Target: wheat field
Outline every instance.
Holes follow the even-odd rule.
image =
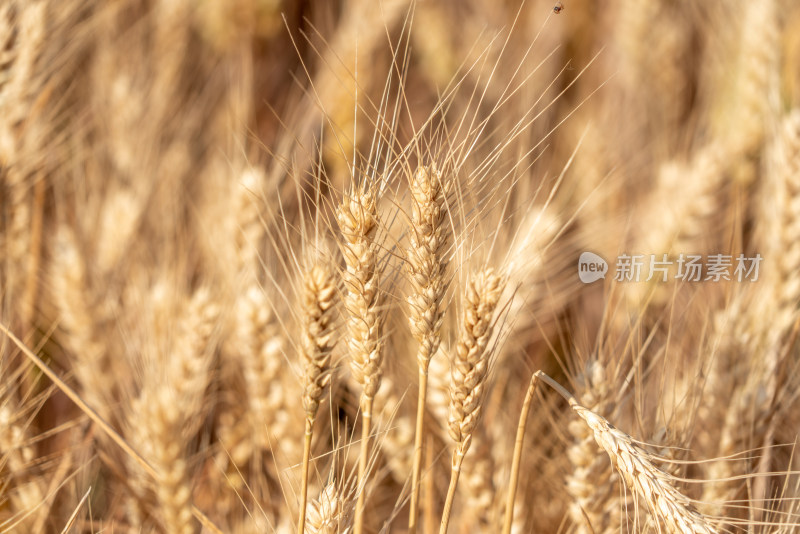
[[[503,2],[484,0],[0,0],[0,532],[29,533],[628,533],[789,533],[800,527],[800,409],[800,3],[795,0],[534,0]]]

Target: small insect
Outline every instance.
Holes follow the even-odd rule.
[[[559,14],[565,9],[563,3],[559,1],[560,2],[557,2],[553,8],[553,12],[556,14]]]

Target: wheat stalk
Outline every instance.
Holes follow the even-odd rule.
[[[362,435],[359,460],[358,493],[354,530],[355,534],[362,534],[372,412],[373,400],[379,388],[382,374],[383,344],[381,337],[382,314],[379,309],[380,303],[380,274],[378,268],[379,247],[375,239],[378,221],[377,202],[377,189],[373,186],[361,187],[354,186],[348,194],[344,196],[337,212],[337,217],[342,239],[340,247],[345,261],[346,268],[343,274],[345,289],[344,304],[349,316],[347,322],[349,334],[348,345],[353,376],[362,387],[360,402],[362,417]]]
[[[417,527],[424,420],[426,405],[428,368],[430,360],[436,353],[441,342],[440,331],[443,319],[444,295],[447,285],[445,275],[447,261],[444,255],[447,244],[447,235],[444,231],[445,203],[447,188],[442,179],[442,174],[433,164],[430,168],[420,167],[411,179],[412,212],[407,266],[414,292],[409,298],[409,319],[412,335],[419,344],[417,352],[419,383],[412,475],[412,489],[409,516],[409,533],[415,533]]]
[[[303,461],[301,477],[300,514],[297,530],[298,534],[302,534],[305,530],[306,508],[308,489],[308,472],[314,422],[324,389],[330,379],[330,366],[331,354],[336,342],[333,327],[332,313],[336,301],[337,289],[332,273],[326,265],[318,264],[307,271],[303,277],[301,353],[304,367],[304,385],[303,404],[306,416],[304,440]]]
[[[456,445],[453,453],[451,465],[451,477],[440,527],[440,534],[446,534],[452,506],[463,460],[470,446],[473,432],[480,417],[490,354],[489,345],[493,329],[493,316],[504,287],[504,280],[489,267],[476,273],[468,280],[464,298],[461,331],[453,364],[450,394],[451,399],[448,420],[449,432]]]

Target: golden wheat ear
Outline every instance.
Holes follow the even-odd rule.
[[[337,487],[336,482],[331,482],[323,489],[318,498],[308,504],[307,515],[308,519],[303,534],[337,534],[350,532],[353,524],[353,515],[352,502],[341,488]]]
[[[632,437],[612,426],[606,419],[582,406],[578,402],[570,393],[554,380],[539,370],[534,377],[544,381],[566,399],[573,410],[593,432],[595,441],[608,455],[612,464],[624,479],[626,486],[643,498],[651,514],[668,528],[670,532],[682,534],[714,534],[718,531],[713,527],[706,517],[693,507],[689,498],[682,494],[672,485],[673,477],[659,469],[653,464],[651,455],[635,444]]]
[[[376,185],[362,187],[355,186],[343,199],[337,212],[337,218],[341,234],[341,248],[346,268],[343,274],[345,289],[344,303],[348,316],[348,346],[353,376],[362,387],[360,402],[362,418],[362,438],[360,446],[358,488],[358,496],[354,526],[354,534],[361,534],[363,530],[364,510],[373,400],[380,386],[382,374],[383,346],[381,331],[384,314],[379,311],[381,302],[380,283],[380,273],[378,263],[380,248],[376,240],[378,217],[378,193]]]
[[[409,307],[409,319],[412,335],[419,344],[417,352],[419,383],[412,477],[412,489],[409,516],[409,534],[415,534],[417,526],[425,407],[427,394],[427,380],[429,363],[441,344],[441,329],[445,304],[444,299],[447,286],[446,277],[447,259],[444,254],[449,240],[444,225],[447,182],[443,181],[442,173],[434,164],[428,168],[420,167],[411,179],[412,212],[407,266],[413,290],[408,299]]]
[[[470,446],[473,434],[481,414],[485,387],[491,353],[489,346],[494,326],[493,315],[505,286],[504,278],[497,274],[490,267],[476,273],[469,279],[465,293],[461,331],[453,364],[450,392],[450,407],[448,419],[449,432],[456,445],[452,459],[450,483],[440,526],[440,534],[446,533],[463,460]]]
[[[303,404],[306,416],[301,484],[301,496],[300,516],[297,529],[298,534],[302,534],[305,529],[307,496],[308,492],[308,474],[314,421],[326,386],[330,380],[331,362],[331,354],[336,343],[335,333],[333,327],[333,315],[337,294],[337,288],[333,274],[329,266],[322,264],[317,264],[307,271],[303,277],[301,352],[304,369],[303,377],[304,385]]]

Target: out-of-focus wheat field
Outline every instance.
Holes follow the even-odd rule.
[[[800,523],[800,482],[795,447],[800,429],[800,4],[795,0],[526,0],[294,0],[0,0],[0,532],[450,533],[793,532]],[[552,381],[575,396],[566,402]]]

